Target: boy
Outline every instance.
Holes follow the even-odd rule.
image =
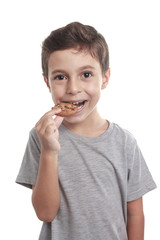
[[[42,47],[42,65],[44,80],[51,93],[54,103],[67,102],[77,105],[78,111],[74,114],[64,118],[56,115],[62,110],[53,108],[42,117],[31,131],[25,154],[16,182],[33,189],[32,200],[33,206],[39,219],[44,221],[39,240],[116,240],[144,240],[144,218],[142,202],[142,196],[149,191],[155,188],[156,186],[148,169],[144,159],[134,137],[127,131],[117,125],[102,118],[98,112],[97,105],[100,96],[101,90],[106,88],[110,76],[108,47],[106,42],[102,35],[98,33],[93,27],[74,22],[52,32],[44,41]]]

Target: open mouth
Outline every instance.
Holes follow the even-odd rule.
[[[79,111],[84,105],[87,101],[88,100],[84,100],[84,101],[70,102],[63,101],[63,102],[70,103],[77,106]]]

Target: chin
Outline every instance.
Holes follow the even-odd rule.
[[[71,116],[69,117],[65,117],[63,121],[64,125],[66,122],[67,126],[69,124],[74,125],[75,124],[79,124],[83,122],[85,120],[82,120],[79,118],[76,119]]]

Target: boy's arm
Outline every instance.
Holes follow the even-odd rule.
[[[127,203],[127,228],[128,240],[144,240],[144,220],[143,205],[142,198],[139,198],[139,199]]]
[[[43,152],[44,153],[41,153],[39,169],[37,178],[36,185],[31,188],[33,189],[32,196],[32,203],[38,218],[42,221],[48,222],[52,222],[56,215],[59,208],[60,202],[60,197],[58,181],[58,168],[57,157],[58,156],[47,153]]]
[[[60,111],[52,110],[44,115],[36,125],[36,130],[40,140],[41,144],[41,151],[39,167],[37,179],[35,186],[33,186],[32,200],[33,206],[37,215],[40,220],[47,222],[52,222],[55,217],[59,208],[60,202],[60,196],[58,180],[58,154],[60,147],[58,140],[59,135],[58,128],[62,122],[63,118],[57,117],[53,120],[52,116]]]

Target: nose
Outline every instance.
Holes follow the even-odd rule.
[[[76,95],[76,94],[81,92],[81,86],[80,82],[76,79],[70,79],[67,84],[67,94],[69,94]]]

